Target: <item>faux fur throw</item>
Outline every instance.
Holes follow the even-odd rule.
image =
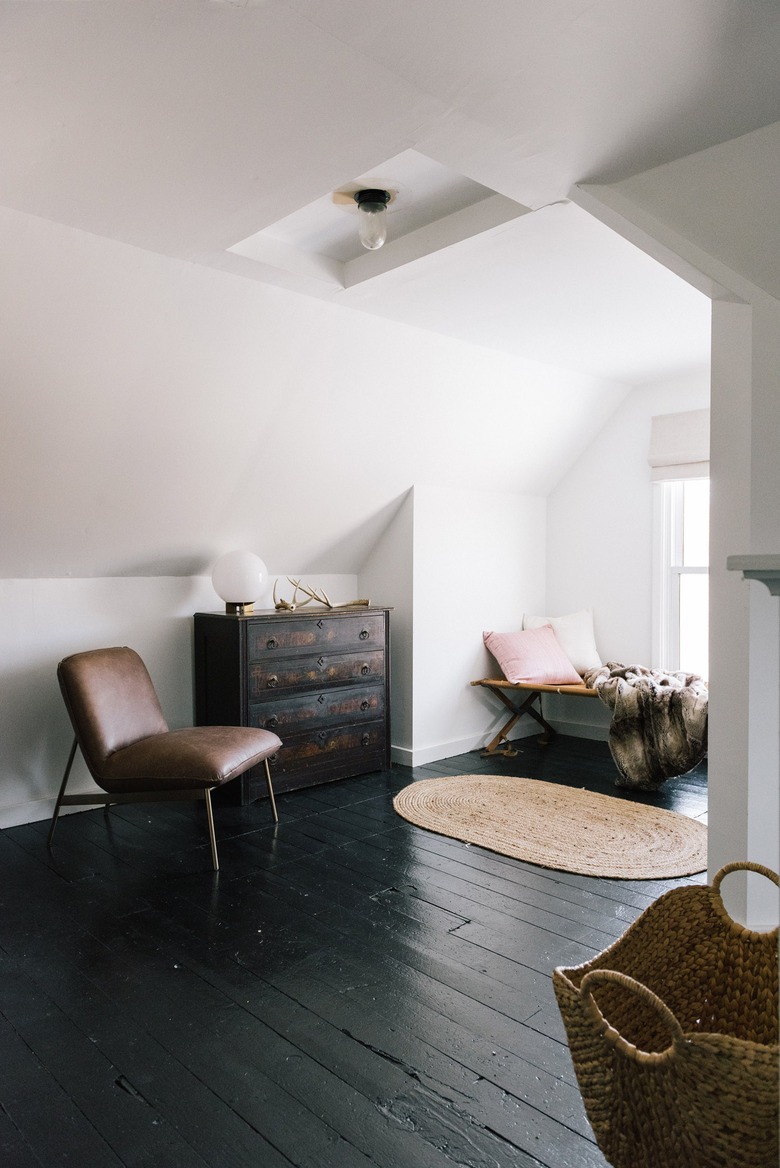
[[[584,673],[585,685],[597,689],[599,696],[612,712],[609,746],[620,775],[615,786],[657,791],[667,778],[687,773],[703,758],[707,747],[708,686],[699,676],[680,673],[668,673],[636,665],[626,666],[609,661],[606,666]]]

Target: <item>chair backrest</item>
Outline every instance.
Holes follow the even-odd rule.
[[[58,666],[58,680],[77,740],[93,778],[100,782],[104,762],[114,752],[142,739],[167,732],[168,728],[149,674],[139,655],[129,647],[115,647],[78,653],[63,659]]]

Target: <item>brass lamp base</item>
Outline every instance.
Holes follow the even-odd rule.
[[[240,603],[226,602],[226,614],[237,615],[247,615],[253,613],[253,603],[239,602]]]

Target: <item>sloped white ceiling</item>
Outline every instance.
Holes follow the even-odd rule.
[[[424,5],[406,2],[365,15],[356,0],[289,0],[289,7],[335,41],[446,104],[447,116],[418,136],[419,150],[434,145],[450,166],[469,157],[482,183],[533,207],[565,196],[572,182],[597,176],[611,182],[777,120],[780,84],[777,67],[780,17],[772,0],[752,0],[736,5],[726,0],[586,0],[492,0],[476,5],[467,0],[430,0]]]
[[[573,183],[620,181],[780,120],[780,10],[767,0],[507,0],[399,0],[390,6],[345,0],[0,0],[0,202],[3,245],[2,294],[4,576],[184,571],[206,565],[218,539],[255,548],[281,570],[354,571],[383,518],[412,482],[467,482],[490,489],[547,491],[631,385],[675,373],[708,360],[707,302],[565,201]],[[285,219],[410,150],[492,193],[503,218],[449,234],[399,257],[400,242],[363,279],[323,281],[305,250],[295,271],[229,252],[229,247]]]
[[[355,0],[274,0],[252,5],[204,0],[32,0],[0,6],[4,60],[0,105],[4,147],[0,201],[10,206],[171,254],[230,245],[411,146],[496,191],[533,208],[565,196],[573,181],[613,181],[779,120],[778,9],[772,2],[720,0],[573,0],[433,0],[368,6]]]
[[[5,66],[0,78],[0,204],[168,255],[186,258],[321,296],[317,281],[255,266],[226,249],[326,196],[359,175],[376,171],[409,148],[525,208],[536,209],[565,198],[574,182],[619,180],[780,119],[780,9],[769,0],[598,0],[428,0],[369,6],[356,0],[63,0],[30,0],[26,3],[0,3],[0,30]],[[458,288],[449,256],[435,287],[440,303]],[[382,314],[382,287],[344,300]],[[489,288],[482,286],[474,314],[490,314]],[[534,216],[515,226],[524,242],[535,229]],[[587,270],[581,293],[587,304],[596,274]],[[544,270],[544,259],[525,269],[530,278]],[[575,232],[570,229],[566,247],[576,250]]]
[[[0,351],[3,367],[0,485],[0,577],[186,575],[206,572],[218,553],[242,546],[258,551],[272,572],[357,572],[406,492],[415,483],[489,491],[545,494],[626,394],[626,386],[516,358],[165,257],[0,209]]]
[[[642,206],[685,238],[776,298],[780,298],[780,121],[730,141],[664,165],[617,184],[616,191],[623,197]]]

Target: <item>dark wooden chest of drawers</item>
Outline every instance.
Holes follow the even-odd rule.
[[[269,762],[275,790],[281,792],[385,768],[389,765],[389,609],[358,607],[349,609],[278,612],[274,610],[244,615],[195,613],[195,720],[197,725],[243,725],[271,729],[283,740],[282,749]],[[231,788],[239,791],[242,804],[267,794],[262,767],[225,787],[226,798]]]

